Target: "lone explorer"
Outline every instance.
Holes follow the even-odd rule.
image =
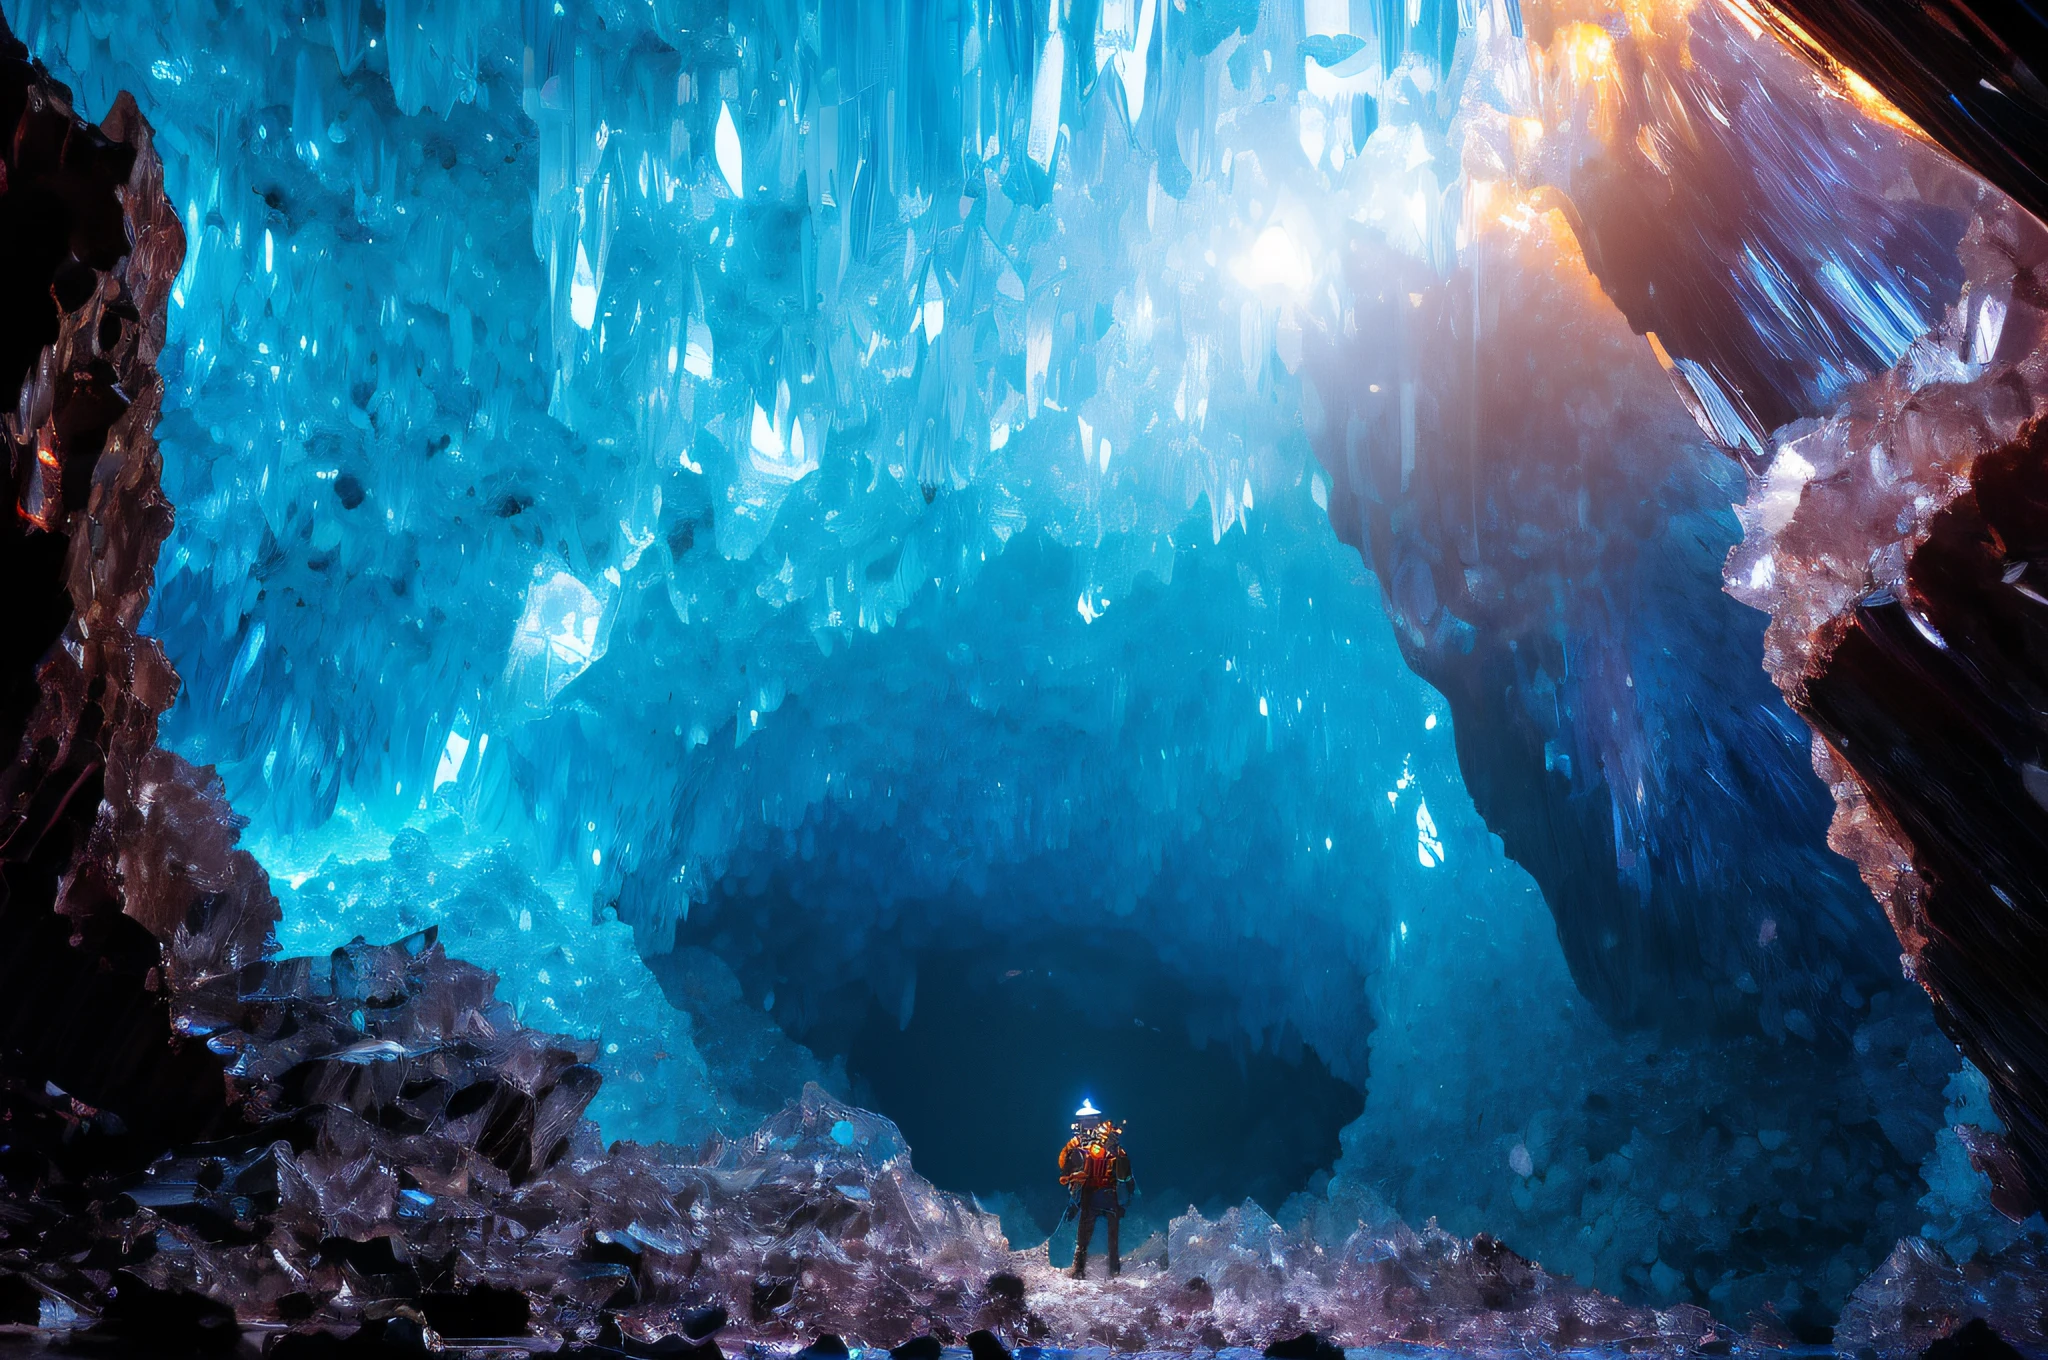
[[[1121,1219],[1128,1205],[1133,1182],[1129,1158],[1120,1142],[1122,1127],[1112,1122],[1088,1100],[1075,1112],[1072,1136],[1059,1155],[1060,1179],[1074,1197],[1068,1213],[1079,1213],[1075,1258],[1069,1275],[1077,1280],[1085,1278],[1089,1248],[1097,1216],[1106,1219],[1108,1274],[1113,1277],[1120,1274],[1119,1236]]]

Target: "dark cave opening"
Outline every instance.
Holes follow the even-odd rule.
[[[1192,1205],[1212,1214],[1250,1198],[1271,1211],[1330,1169],[1340,1153],[1339,1133],[1364,1110],[1364,1092],[1286,1023],[1248,1023],[1243,998],[1265,987],[1258,950],[1203,964],[1162,943],[1144,921],[1045,930],[1023,915],[944,904],[945,910],[905,912],[887,933],[860,930],[845,939],[782,919],[802,909],[778,891],[723,896],[695,912],[677,943],[711,950],[736,973],[748,1001],[826,1064],[843,1064],[851,1099],[896,1121],[912,1149],[915,1167],[939,1185],[1000,1207],[1013,1237],[1029,1229],[1015,1214],[1020,1206],[1041,1233],[1053,1230],[1067,1201],[1054,1168],[1074,1111],[1086,1097],[1124,1123],[1141,1193],[1133,1220],[1153,1228]],[[649,961],[674,987],[678,955]]]
[[[1137,1214],[1157,1223],[1193,1204],[1214,1211],[1248,1197],[1273,1210],[1337,1159],[1340,1131],[1363,1110],[1363,1093],[1334,1076],[1320,1056],[1299,1041],[1255,1044],[1244,1035],[1197,1044],[1187,1022],[1204,1008],[1189,988],[1124,951],[1082,946],[1009,957],[954,952],[921,959],[916,1007],[907,1025],[876,1002],[843,1049],[858,1100],[894,1118],[909,1140],[919,1169],[939,1184],[981,1194],[1006,1191],[1019,1197],[1041,1229],[1051,1230],[1067,1200],[1053,1169],[1073,1111],[1086,1097],[1123,1122],[1142,1194]]]

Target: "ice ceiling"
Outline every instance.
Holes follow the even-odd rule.
[[[2001,1238],[1948,1122],[1991,1122],[1853,871],[1823,848],[1829,805],[1797,722],[1759,668],[1765,620],[1719,590],[1747,482],[1785,423],[1819,414],[1959,315],[1986,364],[1998,327],[1966,294],[1960,173],[1790,60],[1740,6],[1135,0],[759,3],[8,3],[9,22],[95,114],[129,88],[152,121],[191,246],[174,298],[162,440],[178,526],[162,560],[152,622],[186,681],[169,740],[221,772],[284,899],[289,949],[442,924],[454,952],[500,970],[527,1023],[605,1040],[607,1135],[688,1140],[755,1121],[812,1077],[882,1102],[922,1150],[1057,1115],[1072,1082],[1213,1050],[1233,1060],[1184,1080],[1325,1093],[1315,1113],[1252,1124],[1284,1175],[1231,1180],[1235,1138],[1128,1076],[1145,1140],[1213,1146],[1156,1186],[1160,1199],[1283,1194],[1334,1173],[1624,1294],[1824,1318],[1904,1232],[1969,1247]],[[1045,1159],[1028,1137],[1015,1155],[951,1163],[1019,1231]],[[1663,238],[1601,231],[1652,173]],[[1019,1080],[918,1104],[997,1061]],[[1656,290],[1671,259],[1696,291]]]

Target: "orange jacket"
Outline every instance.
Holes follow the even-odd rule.
[[[1128,1155],[1120,1145],[1095,1139],[1085,1141],[1078,1135],[1069,1140],[1059,1155],[1060,1181],[1071,1188],[1092,1190],[1113,1188],[1120,1182],[1130,1180],[1132,1175]]]

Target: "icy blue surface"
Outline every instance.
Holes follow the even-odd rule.
[[[691,1140],[752,1123],[807,1079],[849,1080],[784,1034],[796,993],[690,941],[691,911],[764,894],[794,906],[783,964],[851,973],[909,1024],[921,941],[1086,931],[1106,919],[1142,930],[1162,970],[1225,998],[1184,1023],[1191,1044],[1309,1045],[1368,1098],[1337,1171],[1464,1232],[1487,1229],[1601,1287],[1742,1309],[1845,1295],[1869,1249],[1913,1228],[1950,1062],[1857,1064],[1779,1033],[1691,1049],[1607,1031],[1580,1002],[1540,896],[1478,820],[1459,780],[1451,713],[1404,665],[1372,579],[1327,523],[1331,484],[1304,439],[1303,334],[1355,334],[1339,256],[1352,232],[1435,274],[1455,266],[1466,188],[1449,136],[1461,95],[1506,108],[1508,68],[1473,63],[1520,41],[1512,7],[1148,0],[720,5],[430,0],[94,5],[8,0],[8,20],[96,114],[129,88],[152,121],[191,246],[174,298],[162,443],[179,528],[164,552],[152,621],[187,685],[166,732],[186,755],[218,765],[285,902],[289,950],[443,924],[453,951],[501,971],[529,1023],[600,1036],[608,1082],[596,1110],[610,1136]],[[1890,361],[1925,321],[1873,260],[1827,254],[1855,343],[1789,380],[1804,393],[1835,391],[1852,364]],[[1890,1023],[1858,999],[1836,1026],[1897,1057],[1930,1034],[1923,1009]],[[1951,1241],[1975,1240],[1968,1181],[1945,1143],[1936,1214]],[[1766,348],[1806,345],[1805,313],[1775,294],[1756,309]],[[1806,1241],[1820,1245],[1745,1257],[1744,1233]],[[684,941],[659,983],[646,963]]]
[[[1392,900],[1439,866],[1447,834],[1426,800],[1455,785],[1446,715],[1400,665],[1353,556],[1330,540],[1289,374],[1316,259],[1336,247],[1341,190],[1418,256],[1449,251],[1441,172],[1375,106],[1430,85],[1451,9],[1387,10],[1375,50],[1304,66],[1301,14],[1248,44],[1255,6],[1071,8],[1053,29],[1033,7],[561,7],[476,5],[82,9],[26,3],[9,18],[94,108],[133,88],[152,118],[192,243],[174,299],[163,441],[180,530],[166,550],[152,621],[186,677],[170,737],[221,770],[267,864],[294,883],[324,883],[326,858],[378,856],[400,826],[431,825],[442,856],[506,844],[574,915],[608,905],[653,949],[723,879],[833,837],[830,890],[881,902],[967,891],[1028,864],[1050,911],[1130,910],[1169,862],[1206,895],[1177,925],[1197,952],[1243,932],[1373,956]],[[1251,1032],[1291,1020],[1334,1052],[1363,1050],[1338,1009],[1246,993]],[[288,901],[288,944],[325,944],[362,914]],[[474,943],[481,961],[520,971],[524,940]],[[616,1133],[686,1135],[696,1126],[614,1120]]]

